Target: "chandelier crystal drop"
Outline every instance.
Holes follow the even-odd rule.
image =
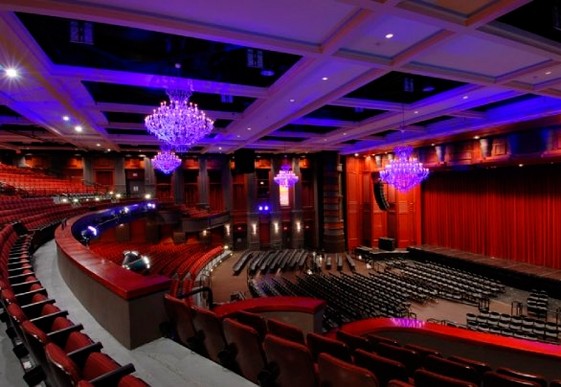
[[[168,90],[169,103],[164,102],[149,115],[145,119],[145,124],[148,131],[169,147],[178,152],[187,152],[190,147],[206,136],[213,130],[214,126],[213,120],[207,117],[204,111],[198,109],[197,105],[189,101],[192,92],[185,90]]]
[[[399,191],[403,192],[407,191],[425,179],[429,175],[429,170],[422,165],[415,157],[412,157],[413,148],[410,146],[404,146],[395,148],[395,154],[394,159],[390,161],[380,173],[380,178],[383,182],[394,186]]]
[[[181,165],[181,160],[174,152],[168,151],[161,151],[152,159],[152,163],[154,168],[159,170],[166,174],[171,174],[175,169]]]
[[[295,175],[288,164],[283,164],[280,168],[278,174],[274,177],[274,181],[280,186],[286,187],[288,188],[292,187],[299,181],[299,177]]]

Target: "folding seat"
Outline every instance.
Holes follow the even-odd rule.
[[[462,363],[436,356],[430,355],[425,358],[423,364],[423,368],[436,373],[447,376],[471,382],[479,385],[481,381],[481,376],[475,368]]]
[[[415,387],[478,387],[478,385],[474,383],[451,377],[443,375],[423,369],[419,369],[415,371],[413,376],[414,382]]]
[[[390,380],[386,385],[386,387],[413,387],[414,385],[408,382],[399,380]],[[381,386],[384,386],[384,384],[381,384]]]
[[[258,314],[242,310],[240,310],[228,315],[227,317],[238,321],[241,323],[251,327],[256,331],[261,341],[263,340],[268,331],[267,326],[267,320],[262,316]]]
[[[535,374],[529,373],[524,372],[509,368],[505,367],[501,367],[496,369],[496,373],[507,375],[515,378],[527,380],[538,383],[542,387],[547,387],[547,382],[543,376]]]
[[[373,347],[375,351],[377,347],[380,343],[384,343],[391,344],[397,346],[399,346],[399,342],[393,339],[381,336],[374,334],[367,334],[366,337]]]
[[[231,318],[225,318],[222,323],[225,337],[228,347],[228,351],[230,351],[237,365],[241,375],[254,383],[259,384],[259,376],[265,374],[261,372],[265,369],[266,362],[265,355],[261,344],[261,340],[257,331],[251,327],[243,324]]]
[[[312,357],[308,348],[304,345],[270,334],[266,334],[263,345],[267,361],[267,366],[275,380],[276,386],[281,387],[310,386],[317,386],[317,377]]]
[[[542,385],[538,382],[524,379],[517,378],[506,374],[502,374],[494,371],[488,371],[483,375],[483,379],[482,386],[487,387],[539,387]]]
[[[362,368],[325,353],[321,353],[318,358],[319,380],[320,386],[331,387],[366,386],[367,387],[376,387],[380,386],[377,377],[370,371],[364,368]]]
[[[404,365],[398,361],[381,356],[375,353],[372,353],[358,348],[354,353],[354,361],[356,365],[368,369],[376,375],[381,385],[383,386],[391,380],[396,380],[407,381],[409,375]]]
[[[193,325],[193,320],[192,311],[186,300],[177,298],[165,293],[164,298],[164,304],[177,341],[197,352],[201,353],[202,347],[201,349],[202,341],[196,336],[196,331]]]
[[[293,325],[289,324],[273,319],[268,319],[267,322],[268,332],[272,334],[303,345],[306,345],[305,337],[303,331],[299,328]]]
[[[362,349],[368,351],[374,350],[369,340],[365,337],[352,334],[343,331],[339,329],[336,332],[336,338],[344,343],[348,346],[351,351],[355,351],[357,349]]]
[[[351,354],[349,348],[343,342],[314,333],[308,333],[306,337],[307,345],[314,360],[316,363],[320,353],[327,353],[344,361],[348,362],[352,362]]]
[[[190,307],[193,318],[193,326],[197,335],[200,339],[206,355],[209,359],[221,364],[228,368],[231,364],[225,351],[226,343],[223,332],[221,320],[215,313],[209,310],[192,305]]]
[[[418,353],[420,357],[420,361],[423,361],[427,356],[431,355],[439,357],[443,356],[438,351],[432,348],[427,347],[416,344],[407,344],[403,347],[409,349],[410,349]]]
[[[392,344],[380,343],[377,348],[376,351],[379,355],[393,359],[398,361],[402,363],[406,368],[409,374],[412,374],[415,369],[419,367],[421,362],[421,358],[419,354],[413,350],[393,345]]]
[[[117,386],[119,381],[123,376],[131,373],[135,370],[133,365],[129,364],[122,366],[106,354],[96,351],[77,350],[68,354],[54,343],[48,343],[45,347],[45,355],[50,368],[50,371],[53,376],[53,383],[58,386],[73,386],[81,380],[86,380],[95,385],[101,385],[109,387],[113,386]]]

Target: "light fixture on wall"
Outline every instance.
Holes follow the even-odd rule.
[[[156,108],[153,113],[145,118],[145,123],[147,130],[170,148],[178,152],[186,152],[194,144],[198,142],[212,131],[214,127],[214,121],[207,117],[204,111],[198,109],[197,105],[188,101],[192,94],[192,90],[168,89],[169,103],[162,102],[160,107]]]
[[[295,175],[287,161],[285,160],[281,166],[278,174],[274,177],[274,181],[280,186],[288,188],[292,187],[299,181],[299,177]]]
[[[181,160],[174,152],[163,150],[156,155],[152,160],[153,167],[161,171],[166,174],[171,174],[175,169],[181,165]]]
[[[402,146],[400,147],[396,147],[394,152],[395,154],[394,158],[386,165],[384,170],[380,171],[380,179],[385,183],[392,185],[398,190],[402,192],[407,191],[416,185],[421,183],[429,175],[429,170],[422,165],[416,158],[412,156],[413,148],[410,146]]]

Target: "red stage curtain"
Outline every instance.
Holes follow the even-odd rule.
[[[462,172],[458,171],[433,173],[424,184],[422,191],[422,243],[458,249],[488,256],[508,259],[556,268],[561,268],[561,167],[548,165],[533,167],[488,169]]]

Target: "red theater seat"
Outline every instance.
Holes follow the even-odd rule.
[[[542,387],[547,387],[548,383],[543,376],[529,373],[527,373],[505,367],[501,367],[496,370],[496,372],[502,374],[510,376],[515,378],[527,380],[538,383]]]
[[[398,361],[386,358],[375,353],[373,353],[359,349],[354,352],[355,364],[371,371],[376,375],[381,385],[383,386],[391,380],[395,380],[408,381],[408,373],[404,365]]]
[[[337,330],[336,335],[337,339],[343,342],[348,346],[351,351],[354,351],[358,349],[362,349],[368,351],[373,350],[373,346],[367,338],[360,336],[347,333],[341,330]]]
[[[310,350],[313,360],[317,362],[320,353],[327,353],[337,358],[347,362],[352,362],[352,358],[348,347],[344,343],[337,340],[322,336],[318,334],[313,333],[309,333],[306,337],[308,347]]]
[[[125,375],[134,372],[134,366],[131,364],[121,366],[107,355],[100,352],[95,352],[77,351],[67,354],[59,347],[56,344],[50,343],[45,346],[45,354],[56,386],[73,386],[81,380],[85,380],[89,381],[95,385],[101,385],[109,387],[113,386],[117,386],[119,380]]]
[[[276,378],[276,385],[280,387],[313,386],[317,386],[317,378],[313,360],[309,350],[306,346],[271,334],[267,334],[264,340],[263,345],[268,364],[267,367]]]
[[[228,350],[232,351],[232,354],[242,376],[251,381],[257,384],[259,383],[259,376],[265,367],[266,361],[259,336],[256,330],[235,320],[230,318],[223,319],[224,334],[228,345]]]
[[[212,360],[227,366],[225,363],[226,359],[221,359],[220,356],[226,348],[226,342],[223,333],[222,324],[220,319],[213,311],[195,306],[191,306],[191,308],[193,319],[193,325],[197,334],[202,339],[202,345],[208,357]]]
[[[320,386],[331,387],[346,387],[350,386],[373,387],[377,387],[380,385],[376,376],[370,371],[339,359],[326,353],[321,353],[318,358],[318,365]]]
[[[267,324],[269,333],[282,338],[304,345],[306,344],[305,337],[303,331],[299,328],[293,325],[287,324],[283,322],[273,319],[268,319]]]
[[[415,372],[413,378],[415,387],[478,387],[478,385],[474,383],[451,377],[432,372],[424,369],[420,369]],[[484,384],[485,387],[488,386]]]
[[[169,319],[177,338],[180,343],[196,351],[200,350],[200,342],[197,341],[195,329],[193,325],[193,320],[192,311],[187,301],[183,299],[179,299],[168,294],[164,294],[164,302]]]
[[[525,379],[516,378],[509,375],[503,374],[493,371],[489,371],[484,374],[483,379],[483,386],[486,387],[538,387],[542,386],[538,382]]]
[[[263,316],[253,313],[241,310],[227,315],[227,317],[236,320],[245,325],[252,327],[257,333],[261,341],[263,340],[265,336],[268,332],[267,327],[267,320]]]
[[[475,383],[475,384],[479,385],[481,381],[481,377],[475,368],[465,364],[457,362],[437,356],[430,355],[425,358],[423,364],[424,368],[430,371],[451,377]]]

